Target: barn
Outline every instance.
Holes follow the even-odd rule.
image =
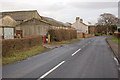
[[[17,37],[15,38],[20,38],[25,37],[37,35],[43,35],[43,36],[47,34],[48,29],[50,28],[50,24],[47,22],[42,20],[42,18],[37,11],[38,10],[31,10],[29,11],[16,11],[6,12],[2,12],[1,26],[0,30],[1,28],[1,39],[2,37],[4,38],[8,38],[6,34],[9,34],[9,37],[9,38],[13,39],[13,37],[11,37],[10,37],[10,33],[11,35]]]
[[[17,36],[19,34],[23,37],[31,36],[40,35],[45,36],[50,28],[51,26],[52,25],[48,23],[39,19],[33,18],[28,20],[27,20],[19,24],[15,27],[16,33]],[[20,32],[21,32],[21,33],[20,34]]]
[[[45,36],[50,28],[57,28],[61,27],[64,28],[64,27],[63,23],[57,21],[51,18],[40,16],[38,12],[36,11],[38,10],[31,10],[29,11],[14,11],[4,12],[0,12],[2,13],[1,26],[2,24],[1,29],[1,38],[4,34],[4,38],[7,38],[5,37],[6,31],[7,31],[10,32],[8,29],[9,28],[10,31],[11,29],[11,32],[12,33],[7,33],[8,34],[12,34],[10,35],[17,37],[15,38],[20,38],[39,35]],[[6,24],[8,25],[3,25]],[[7,28],[7,30],[5,29]]]

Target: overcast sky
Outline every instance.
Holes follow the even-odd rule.
[[[66,22],[71,22],[71,23],[75,22],[75,18],[78,17],[82,18],[86,24],[87,23],[90,22],[94,24],[95,23],[96,23],[98,18],[100,14],[105,13],[110,13],[116,15],[114,16],[118,16],[118,1],[120,0],[0,0],[0,12],[7,11],[30,10],[37,10],[41,16],[44,16],[53,18],[59,21],[61,21],[65,23]]]

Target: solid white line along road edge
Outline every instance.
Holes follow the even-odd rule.
[[[39,78],[36,80],[40,80],[45,77],[56,69],[64,63],[66,62],[64,61],[63,61],[57,65],[53,68],[47,72]]]
[[[115,60],[117,65],[119,65],[119,63],[116,57],[114,57],[114,61]]]
[[[78,52],[82,49],[81,48],[79,49],[72,54],[73,57],[77,52]]]

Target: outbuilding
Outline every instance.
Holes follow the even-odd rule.
[[[14,19],[9,16],[3,16],[5,17],[1,17],[0,20],[0,39],[14,39],[15,33],[15,27],[17,24],[17,23]]]

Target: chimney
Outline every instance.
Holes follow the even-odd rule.
[[[76,22],[80,22],[80,18],[78,17],[76,17]]]
[[[83,19],[81,19],[78,17],[76,17],[76,22],[78,22],[83,23]]]
[[[80,22],[83,23],[83,19],[80,19]]]

